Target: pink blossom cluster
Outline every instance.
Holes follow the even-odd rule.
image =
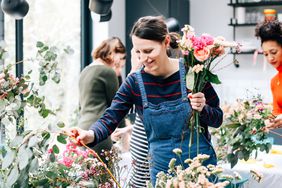
[[[84,150],[84,151],[77,149],[77,147],[74,143],[70,142],[66,145],[66,149],[63,152],[63,157],[60,161],[59,159],[59,163],[63,164],[68,167],[71,167],[75,161],[79,163],[79,164],[83,162],[83,160],[87,158],[88,157],[90,153],[89,150]],[[78,160],[79,159],[81,160]]]
[[[237,47],[238,45],[237,43],[233,42],[226,42],[223,36],[214,37],[208,34],[202,34],[202,35],[198,37],[195,35],[194,28],[188,25],[184,25],[186,26],[182,29],[183,34],[182,38],[178,41],[180,47],[184,55],[188,55],[191,52],[196,59],[200,62],[202,62],[206,61],[209,57],[215,58],[215,57],[223,55],[225,52],[225,48],[230,47]]]

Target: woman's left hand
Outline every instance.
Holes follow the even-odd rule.
[[[196,93],[192,94],[193,93],[188,94],[188,99],[189,97],[192,108],[193,109],[198,111],[201,112],[206,104],[206,100],[205,95],[201,92]]]

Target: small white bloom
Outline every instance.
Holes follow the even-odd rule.
[[[205,65],[196,64],[198,65],[196,65],[192,68],[192,72],[198,73],[203,70],[204,66]]]
[[[177,155],[178,155],[178,156],[182,154],[182,150],[180,148],[176,148],[172,150],[174,151],[173,152]]]
[[[176,160],[175,158],[172,158],[169,163],[169,167],[170,169],[174,168]]]

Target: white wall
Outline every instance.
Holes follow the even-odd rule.
[[[222,62],[218,68],[226,66],[228,67],[216,72],[219,76],[222,82],[222,84],[215,87],[219,95],[222,102],[232,102],[238,98],[244,98],[248,96],[250,97],[255,94],[260,93],[267,102],[272,102],[270,87],[270,80],[273,75],[275,75],[276,71],[266,63],[263,62],[263,56],[259,55],[256,65],[253,62],[253,55],[242,55],[236,56],[240,63],[239,69],[232,65],[233,58],[232,55],[228,55]],[[208,33],[214,36],[221,35],[227,39],[232,41],[232,27],[228,25],[233,14],[233,10],[232,7],[228,6],[229,0],[190,0],[191,9],[190,20],[191,24],[199,35],[203,33]],[[239,42],[248,43],[253,43],[257,46],[259,46],[259,41],[254,36],[254,27],[246,27],[244,28],[237,28],[238,40]]]

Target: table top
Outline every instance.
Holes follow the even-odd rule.
[[[259,152],[256,159],[250,159],[247,161],[241,160],[237,163],[233,169],[230,168],[230,164],[222,164],[221,166],[225,169],[225,173],[232,174],[232,170],[238,172],[241,176],[250,178],[249,179],[250,180],[246,183],[244,185],[245,188],[264,188],[268,187],[275,188],[282,188],[282,145],[273,145],[272,148],[269,153],[261,152]],[[252,177],[250,177],[250,170],[254,170],[259,173],[263,174],[263,178],[261,182],[259,183],[255,181]]]

